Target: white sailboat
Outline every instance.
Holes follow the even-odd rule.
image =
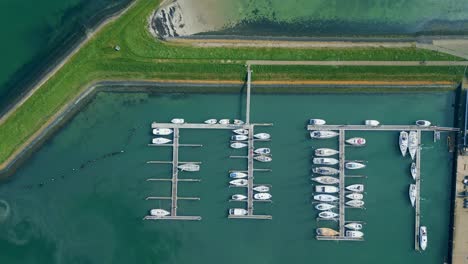
[[[270,148],[257,148],[259,149],[255,149],[254,152],[254,153],[259,154],[270,154],[271,152]]]
[[[338,164],[339,161],[337,159],[333,158],[313,158],[313,163],[317,165],[334,165]]]
[[[320,195],[315,195],[314,198],[315,200],[325,202],[332,202],[337,200],[339,199],[335,196],[327,194],[318,194]]]
[[[170,215],[170,212],[163,209],[152,209],[151,208],[150,213],[151,216],[162,217]]]
[[[264,193],[258,193],[254,194],[254,199],[259,200],[270,200],[272,197],[272,195],[268,193],[262,192]]]
[[[351,184],[353,185],[346,186],[346,189],[353,192],[357,192],[359,193],[364,191],[364,185],[362,184]]]
[[[253,187],[253,190],[257,192],[267,192],[271,189],[267,186],[263,185],[261,185]]]
[[[309,125],[325,125],[326,123],[326,121],[322,119],[310,119],[309,121]]]
[[[229,183],[233,186],[240,187],[244,187],[248,185],[248,181],[245,179],[234,179],[236,180],[231,180]]]
[[[326,139],[336,137],[339,135],[338,133],[334,131],[320,130],[318,131],[314,131],[310,132],[310,137],[314,139]]]
[[[335,236],[339,235],[339,232],[330,228],[317,228],[316,230],[316,234],[319,236],[327,236],[327,237],[331,236]]]
[[[366,126],[370,126],[375,127],[380,125],[380,122],[377,120],[365,120],[365,122],[364,122]]]
[[[363,198],[363,194],[361,193],[349,193],[351,194],[347,194],[346,196],[348,199],[355,200],[362,200]]]
[[[270,134],[266,133],[257,133],[259,134],[255,134],[254,137],[258,139],[265,140],[269,139],[271,138]]]
[[[244,121],[238,119],[234,119],[233,123],[236,125],[241,125],[245,123]]]
[[[427,227],[425,226],[420,226],[419,235],[419,240],[420,248],[423,250],[425,250],[427,246],[428,239],[427,238]]]
[[[363,226],[362,225],[362,224],[354,222],[346,224],[345,223],[345,227],[349,229],[356,230],[361,230]]]
[[[205,124],[209,124],[214,125],[212,124],[217,124],[217,119],[209,119],[204,121]]]
[[[315,155],[320,157],[329,156],[335,155],[339,153],[339,151],[333,149],[327,148],[319,148],[315,150]]]
[[[231,140],[240,141],[244,141],[248,139],[248,136],[244,135],[233,135],[231,138]]]
[[[339,179],[334,177],[328,176],[318,176],[320,177],[310,178],[314,181],[323,184],[337,184],[339,183]]]
[[[246,129],[236,129],[232,131],[235,132],[233,133],[240,135],[248,135],[249,131]]]
[[[334,205],[326,203],[320,203],[315,206],[315,207],[317,210],[324,211],[330,210],[336,207],[336,205]]]
[[[169,143],[173,141],[171,140],[166,138],[158,137],[159,138],[154,138],[152,139],[152,143],[155,144],[159,145]]]
[[[230,147],[236,149],[244,148],[248,146],[247,144],[240,142],[234,142],[230,144]]]
[[[253,157],[256,160],[262,162],[271,162],[272,160],[273,159],[269,156],[263,155],[257,155]]]
[[[354,146],[364,146],[366,144],[366,140],[364,138],[360,137],[352,137],[354,138],[347,139],[346,142],[347,143]]]
[[[362,238],[364,235],[364,233],[360,231],[351,230],[347,230],[349,231],[345,231],[347,232],[345,233],[347,237],[356,238]]]
[[[429,127],[431,124],[431,122],[426,120],[418,120],[414,123],[418,126],[425,127]]]
[[[414,180],[416,180],[417,173],[417,169],[416,164],[415,162],[412,162],[410,169],[411,175]]]
[[[337,193],[339,192],[339,188],[335,186],[325,185],[318,185],[316,186],[315,187],[315,192],[322,193]]]
[[[192,163],[184,163],[186,164],[179,165],[178,168],[179,169],[182,171],[187,171],[192,172],[199,171],[200,169],[200,165]]]
[[[235,194],[233,195],[232,195],[231,199],[236,201],[240,201],[248,199],[247,198],[247,196],[240,194]]]
[[[328,176],[329,175],[335,175],[339,174],[339,170],[334,168],[326,167],[316,167],[311,170],[315,173],[324,175]]]
[[[175,118],[171,120],[171,123],[177,124],[181,124],[185,123],[185,120],[181,118]]]
[[[332,219],[337,217],[338,215],[339,214],[329,211],[324,211],[319,213],[319,217],[325,219]]]
[[[234,172],[231,172],[229,175],[230,178],[237,179],[246,178],[248,176],[247,173],[241,172],[237,172],[238,171]]]
[[[360,200],[349,200],[351,201],[347,201],[346,204],[347,205],[352,207],[359,208],[364,206],[364,201]]]
[[[358,162],[346,162],[345,165],[346,169],[350,169],[354,170],[355,169],[361,169],[366,167],[366,165]]]
[[[154,130],[152,131],[154,135],[169,135],[173,133],[173,130],[168,128],[154,128],[156,129],[152,129]]]
[[[410,131],[409,136],[409,138],[408,147],[411,158],[414,160],[414,159],[416,155],[417,148],[419,147],[418,145],[417,132],[415,131]]]
[[[229,210],[229,215],[240,216],[247,215],[247,213],[248,213],[246,209],[240,208],[232,208],[230,209]]]
[[[410,201],[413,207],[415,206],[415,204],[417,193],[416,185],[414,184],[410,184],[409,191],[409,195]]]
[[[223,125],[230,124],[230,119],[222,119],[217,122],[220,124],[225,124]]]
[[[401,131],[399,137],[399,145],[402,156],[405,157],[407,152],[408,146],[408,141],[409,135],[408,137],[408,132],[404,131]]]

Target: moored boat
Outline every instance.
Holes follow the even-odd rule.
[[[334,168],[326,167],[316,167],[311,169],[315,173],[321,174],[324,175],[335,175],[339,174],[339,170]]]
[[[351,194],[347,194],[346,196],[348,199],[355,200],[362,200],[363,198],[363,194],[361,193],[349,193]]]
[[[271,162],[272,160],[273,159],[269,156],[263,155],[257,155],[253,157],[256,160],[262,162]]]
[[[247,144],[240,142],[234,142],[230,144],[230,147],[236,149],[244,148],[248,146]]]
[[[325,130],[320,130],[318,131],[314,131],[310,132],[310,137],[316,139],[326,139],[336,137],[340,134],[336,133],[338,132]]]
[[[381,125],[380,124],[380,122],[376,120],[365,120],[365,125],[368,126],[373,126],[373,127]]]
[[[179,165],[178,168],[182,171],[187,171],[192,172],[201,170],[200,169],[200,165],[192,163],[184,163],[186,164]]]
[[[267,192],[271,189],[267,186],[263,185],[261,185],[253,187],[253,190],[257,192]]]
[[[241,125],[245,123],[244,121],[238,119],[234,119],[233,123],[236,125]]]
[[[404,131],[401,131],[399,137],[399,145],[402,156],[405,157],[407,152],[408,146],[408,141],[409,135],[408,137],[408,132]]]
[[[258,193],[254,194],[254,199],[259,200],[270,200],[272,197],[272,195],[268,193],[262,192],[264,193]]]
[[[216,124],[217,123],[217,119],[207,119],[209,120],[205,120],[204,123],[207,124]]]
[[[347,232],[345,233],[347,237],[356,238],[362,238],[364,235],[364,233],[360,231],[352,230],[347,230],[349,231],[345,231]]]
[[[337,184],[339,183],[339,179],[334,177],[328,176],[317,176],[319,177],[311,178],[311,179],[316,182],[323,184]]]
[[[346,142],[347,143],[354,146],[364,146],[366,144],[366,140],[364,138],[360,137],[352,137],[354,138],[347,139]]]
[[[229,215],[240,216],[247,215],[247,213],[248,213],[246,209],[240,208],[232,208],[230,209],[229,210]]]
[[[345,224],[345,227],[349,229],[356,230],[361,230],[363,226],[361,225],[363,224],[353,222],[351,223]]]
[[[355,169],[361,169],[366,167],[366,165],[358,162],[346,162],[345,165],[346,169],[350,169],[354,170]]]
[[[364,205],[364,201],[360,200],[349,200],[351,201],[347,201],[346,204],[346,205],[357,208],[365,206]]]
[[[325,203],[320,203],[315,206],[315,208],[318,210],[323,211],[330,210],[336,207],[336,206],[331,204]]]
[[[339,235],[339,232],[330,228],[317,228],[316,230],[316,234],[319,236],[335,236]]]
[[[248,136],[244,135],[233,135],[231,138],[231,140],[240,141],[244,141],[248,139]]]
[[[236,201],[240,201],[248,199],[247,198],[247,196],[240,194],[235,194],[233,195],[232,195],[231,199]]]
[[[325,125],[326,123],[326,121],[322,119],[310,119],[309,121],[309,125]]]
[[[414,208],[415,205],[416,198],[417,194],[416,185],[414,184],[410,184],[409,191],[409,196],[411,204]]]
[[[333,158],[313,158],[313,163],[317,165],[334,165],[338,164],[339,161],[337,159]]]
[[[249,131],[246,129],[236,129],[232,131],[235,132],[233,133],[240,135],[248,135]]]
[[[427,246],[428,239],[427,238],[427,227],[425,226],[420,226],[419,235],[419,240],[420,248],[423,250],[425,250]]]
[[[181,118],[175,118],[171,120],[171,123],[177,124],[181,124],[185,123],[185,120]]]
[[[162,217],[170,215],[170,212],[163,209],[152,209],[151,208],[150,213],[151,216]]]
[[[346,189],[353,192],[363,192],[364,190],[364,185],[362,184],[351,184],[353,185],[346,186]]]
[[[217,122],[220,124],[225,124],[223,125],[230,124],[230,119],[222,119]]]
[[[337,200],[339,199],[335,196],[327,194],[318,194],[320,195],[315,195],[314,198],[315,200],[325,202],[332,202]]]
[[[238,171],[234,172],[231,172],[229,175],[230,178],[237,179],[246,178],[248,176],[247,173],[241,172],[237,172]]]
[[[325,185],[318,185],[316,186],[315,187],[315,192],[322,193],[335,193],[339,192],[339,188],[335,186]]]
[[[271,152],[270,148],[257,148],[259,149],[255,149],[254,152],[257,154],[270,154]]]
[[[414,123],[418,126],[425,127],[429,127],[431,124],[432,123],[426,120],[418,120]]]
[[[259,134],[255,134],[254,137],[261,140],[266,140],[271,138],[270,134],[266,133],[257,133]]]
[[[165,138],[159,137],[157,138],[153,138],[152,141],[153,144],[158,144],[158,145],[162,144],[166,144],[171,142],[172,140]]]
[[[410,131],[409,136],[408,148],[411,158],[414,160],[418,146],[417,132],[415,131]]]
[[[248,182],[246,179],[234,179],[236,180],[231,180],[229,183],[234,186],[239,187],[243,187],[247,186]]]
[[[173,130],[168,128],[154,128],[156,129],[152,129],[154,130],[152,131],[154,135],[169,135],[173,133]]]
[[[414,180],[416,180],[417,172],[416,163],[414,162],[412,162],[410,169],[411,175]]]
[[[330,156],[335,155],[339,153],[339,151],[333,149],[327,148],[319,148],[315,150],[315,155],[318,156],[322,157],[325,156]]]
[[[321,218],[328,219],[332,219],[337,217],[338,215],[339,214],[329,211],[325,211],[321,212],[317,215]]]

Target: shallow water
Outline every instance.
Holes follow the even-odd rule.
[[[274,161],[270,164],[256,164],[256,167],[273,168],[271,173],[256,173],[255,183],[272,183],[273,204],[255,204],[256,213],[272,214],[272,221],[227,220],[226,215],[229,207],[240,206],[227,201],[229,196],[242,190],[228,189],[227,170],[246,168],[245,161],[229,159],[228,155],[242,155],[244,151],[228,149],[229,131],[181,131],[181,143],[203,144],[203,148],[185,148],[180,150],[181,160],[202,161],[202,171],[193,174],[181,173],[183,178],[202,178],[201,183],[179,183],[180,196],[198,196],[201,201],[179,201],[179,213],[183,215],[199,215],[204,218],[200,222],[166,221],[141,221],[150,208],[168,208],[169,202],[145,201],[146,196],[164,196],[170,193],[170,183],[147,182],[146,178],[169,177],[170,166],[145,164],[149,160],[168,160],[171,156],[170,149],[147,147],[151,138],[149,125],[153,121],[166,122],[173,117],[182,117],[191,122],[200,122],[209,118],[241,118],[244,100],[240,94],[149,94],[102,93],[38,151],[16,174],[0,186],[0,199],[8,203],[11,213],[0,225],[0,251],[9,253],[0,254],[0,263],[209,263],[221,261],[225,263],[304,263],[313,259],[318,263],[442,263],[447,255],[449,219],[451,156],[447,151],[445,134],[438,143],[432,143],[432,133],[424,133],[422,155],[422,224],[427,225],[429,232],[429,247],[424,253],[416,253],[413,249],[414,212],[406,194],[412,179],[409,173],[410,160],[401,158],[397,145],[398,132],[349,132],[347,136],[364,136],[368,141],[366,148],[349,148],[347,158],[368,160],[367,168],[359,172],[366,175],[367,179],[349,181],[364,182],[366,186],[366,210],[347,210],[347,218],[366,222],[364,242],[328,242],[315,240],[316,214],[311,203],[312,188],[310,174],[312,147],[336,146],[335,140],[311,141],[304,127],[307,119],[313,117],[323,118],[333,124],[356,124],[365,119],[376,119],[385,124],[407,124],[424,117],[438,125],[453,126],[453,92],[442,93],[406,94],[350,94],[252,95],[252,122],[274,122],[274,127],[256,130],[272,133],[272,142],[258,145],[271,147]]]

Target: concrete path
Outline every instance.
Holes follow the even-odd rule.
[[[281,65],[288,66],[286,65],[323,66],[468,66],[468,61],[284,61],[262,60],[250,60],[246,61],[246,65]]]

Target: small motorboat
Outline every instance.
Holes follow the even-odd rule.
[[[253,157],[256,160],[262,162],[271,162],[272,160],[273,159],[269,156],[263,155],[257,155]]]
[[[321,218],[326,219],[332,219],[337,217],[338,215],[339,214],[329,211],[322,211],[324,212],[320,212],[318,216]]]
[[[313,163],[317,165],[335,165],[339,163],[339,161],[337,159],[333,158],[313,158]]]
[[[339,170],[334,168],[326,167],[316,167],[311,170],[315,173],[325,175],[335,175],[339,174]]]
[[[240,216],[247,215],[247,213],[248,213],[246,209],[240,208],[232,208],[230,209],[229,210],[229,215]]]
[[[269,139],[271,138],[270,134],[266,133],[257,133],[259,134],[255,134],[254,137],[258,139],[265,140]]]
[[[346,186],[346,189],[353,192],[357,192],[359,193],[364,191],[364,185],[362,184],[351,184],[353,185]]]
[[[247,173],[241,172],[231,172],[229,175],[230,178],[237,179],[246,178],[248,176]]]
[[[151,208],[150,213],[151,216],[162,217],[170,215],[170,212],[163,209],[152,209]]]
[[[231,199],[236,201],[240,201],[248,199],[247,198],[247,196],[240,194],[235,194],[233,195],[232,195]]]
[[[417,173],[417,169],[416,164],[415,162],[412,162],[410,169],[411,175],[414,180],[416,180]]]
[[[408,146],[408,141],[409,135],[408,137],[408,132],[404,131],[401,131],[399,137],[399,145],[402,156],[405,157],[407,152]]]
[[[152,141],[153,144],[157,144],[157,145],[170,143],[172,140],[165,138],[159,137],[157,138],[153,138]]]
[[[319,236],[335,236],[339,235],[339,232],[330,228],[317,228],[316,230],[316,234]]]
[[[230,147],[236,149],[244,148],[248,146],[247,144],[240,142],[234,142],[230,144]]]
[[[364,235],[364,233],[360,231],[351,230],[347,230],[346,233],[345,233],[347,237],[356,238],[362,238]]]
[[[230,124],[230,120],[228,119],[222,119],[217,122],[220,124],[225,124],[223,125]]]
[[[152,129],[154,130],[152,131],[154,135],[169,135],[173,133],[173,130],[168,128],[154,128],[156,129]]]
[[[245,122],[241,120],[237,119],[234,119],[233,123],[236,125],[243,125]]]
[[[338,184],[340,179],[329,176],[318,176],[320,177],[310,178],[314,181],[323,184]]]
[[[362,200],[363,198],[363,194],[361,193],[349,193],[351,194],[347,194],[346,197],[352,200]]]
[[[181,124],[185,123],[185,120],[181,118],[175,118],[171,120],[171,123],[177,124]]]
[[[267,186],[263,185],[261,185],[253,187],[253,190],[257,192],[267,192],[271,189]]]
[[[411,158],[414,160],[418,146],[417,132],[415,131],[410,131],[409,136],[408,148]]]
[[[345,227],[349,229],[356,230],[361,230],[363,226],[361,225],[363,224],[353,222],[351,223],[345,224]]]
[[[347,201],[346,204],[347,205],[352,207],[359,208],[364,206],[364,201],[360,200],[349,200],[351,201]]]
[[[268,193],[262,192],[264,193],[258,193],[254,194],[254,199],[259,200],[270,200],[272,197],[272,195]]]
[[[331,204],[325,203],[320,203],[315,206],[315,207],[317,210],[324,211],[330,210],[336,207],[336,206]]]
[[[419,235],[419,240],[420,248],[423,250],[425,250],[427,246],[427,240],[428,242],[427,235],[427,227],[425,226],[420,226]]]
[[[310,119],[309,121],[309,125],[325,125],[326,123],[326,121],[322,119]]]
[[[318,194],[320,195],[315,195],[314,198],[315,200],[325,202],[332,202],[337,200],[339,199],[335,196],[334,196],[327,194]]]
[[[259,149],[255,149],[254,152],[257,154],[270,154],[271,152],[270,148],[257,148]]]
[[[366,167],[366,165],[358,162],[346,162],[345,165],[346,169],[350,169],[354,170],[355,169],[361,169]]]
[[[415,205],[416,197],[417,193],[416,186],[415,184],[410,184],[409,191],[409,196],[411,204],[414,208]]]
[[[229,183],[233,186],[240,187],[244,187],[248,185],[248,181],[245,179],[234,179],[236,180],[231,180]]]
[[[339,153],[339,151],[333,149],[327,148],[319,148],[315,150],[315,155],[318,156],[322,157],[325,156],[330,156],[335,155]]]
[[[360,137],[352,137],[354,138],[347,139],[346,142],[347,143],[354,146],[364,146],[366,144],[366,140],[364,138]]]
[[[425,127],[429,127],[431,124],[432,123],[426,120],[418,120],[414,123],[418,126]]]
[[[244,141],[248,139],[248,136],[244,135],[233,135],[231,138],[231,140],[240,141]]]
[[[315,192],[322,193],[337,193],[339,192],[339,188],[335,186],[323,185],[318,185],[316,186],[315,187]]]
[[[310,132],[310,137],[314,139],[327,139],[331,138],[336,137],[340,134],[334,131],[318,130],[320,131],[314,131]]]
[[[250,132],[246,129],[237,129],[233,130],[234,133],[240,135],[248,135],[249,133]]]
[[[380,122],[376,120],[365,120],[365,122],[364,122],[366,126],[370,126],[375,127],[380,125]]]
[[[209,119],[203,122],[206,124],[217,124],[217,119]]]
[[[187,171],[192,172],[201,170],[200,169],[200,165],[192,163],[188,163],[180,165],[177,167],[182,171]]]

